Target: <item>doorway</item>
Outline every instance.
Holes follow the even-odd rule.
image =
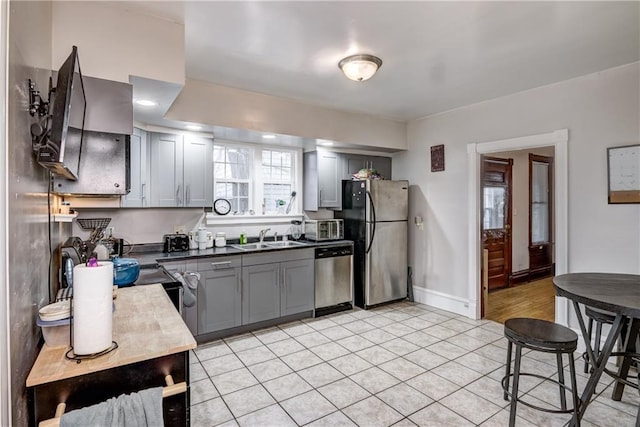
[[[482,156],[482,238],[485,260],[482,267],[489,271],[486,278],[487,290],[484,301],[483,318],[498,321],[510,312],[513,316],[554,319],[554,289],[551,281],[536,282],[535,280],[551,276],[553,262],[552,258],[553,238],[550,228],[552,223],[551,182],[552,172],[553,146],[496,153],[491,156]],[[498,203],[492,202],[496,195],[500,199]]]
[[[480,238],[481,224],[480,210],[481,204],[481,155],[491,155],[506,151],[552,146],[556,173],[553,177],[553,186],[555,190],[553,194],[555,220],[552,226],[554,230],[555,242],[555,266],[556,274],[562,274],[567,272],[568,258],[567,248],[568,234],[567,219],[568,207],[568,129],[563,129],[548,133],[488,142],[468,144],[467,153],[469,175],[468,188],[469,201],[468,206],[469,266],[469,295],[470,315],[477,319],[481,318],[482,302],[481,272],[482,258],[482,243]],[[568,324],[569,307],[566,299],[554,296],[555,306],[555,321],[564,325]]]

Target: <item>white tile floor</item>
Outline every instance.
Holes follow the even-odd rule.
[[[308,319],[225,339],[199,346],[191,355],[191,426],[291,426],[300,425],[323,426],[468,426],[508,426],[508,402],[503,400],[500,381],[504,374],[506,347],[502,324],[486,321],[476,321],[423,305],[403,302],[368,311],[356,310],[316,319]],[[610,400],[612,382],[605,374],[597,390],[599,394],[585,414],[582,426],[634,426],[640,400],[637,390],[626,388],[622,403]],[[529,402],[543,406],[559,404],[557,386],[531,377],[522,377],[521,386]],[[562,426],[570,416],[543,413],[519,404],[517,426]],[[556,375],[555,357],[546,354],[530,352],[523,356],[523,370],[550,376]],[[587,379],[578,360],[578,384],[581,391]]]

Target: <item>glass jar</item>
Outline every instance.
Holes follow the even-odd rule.
[[[224,232],[218,232],[216,233],[215,242],[215,247],[225,247],[226,245],[226,233]]]
[[[302,234],[302,222],[298,220],[292,220],[291,223],[290,231],[291,237],[295,240],[301,239],[300,238]]]

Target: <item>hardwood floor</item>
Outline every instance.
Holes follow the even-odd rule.
[[[502,289],[495,291],[489,293],[485,314],[485,319],[503,323],[508,319],[514,317],[528,317],[541,319],[551,321],[555,321],[555,291],[553,286],[552,277],[542,279],[523,284],[510,288]]]

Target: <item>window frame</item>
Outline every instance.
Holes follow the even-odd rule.
[[[303,182],[302,175],[303,162],[302,164],[303,149],[299,148],[267,144],[257,144],[228,140],[214,139],[214,146],[220,146],[240,148],[246,148],[250,150],[249,175],[249,210],[253,210],[256,217],[269,217],[298,216],[302,215],[302,186]],[[283,152],[288,152],[292,154],[292,169],[291,180],[292,191],[296,191],[296,198],[292,207],[290,214],[263,214],[262,209],[262,201],[264,198],[264,184],[271,182],[264,179],[262,172],[262,151],[264,150]],[[214,174],[213,182],[214,194],[217,181]],[[245,214],[230,217],[245,218],[249,215]],[[231,182],[237,180],[224,180],[221,182]],[[214,163],[212,158],[212,167],[214,167]],[[239,182],[245,182],[245,180],[239,180]]]

